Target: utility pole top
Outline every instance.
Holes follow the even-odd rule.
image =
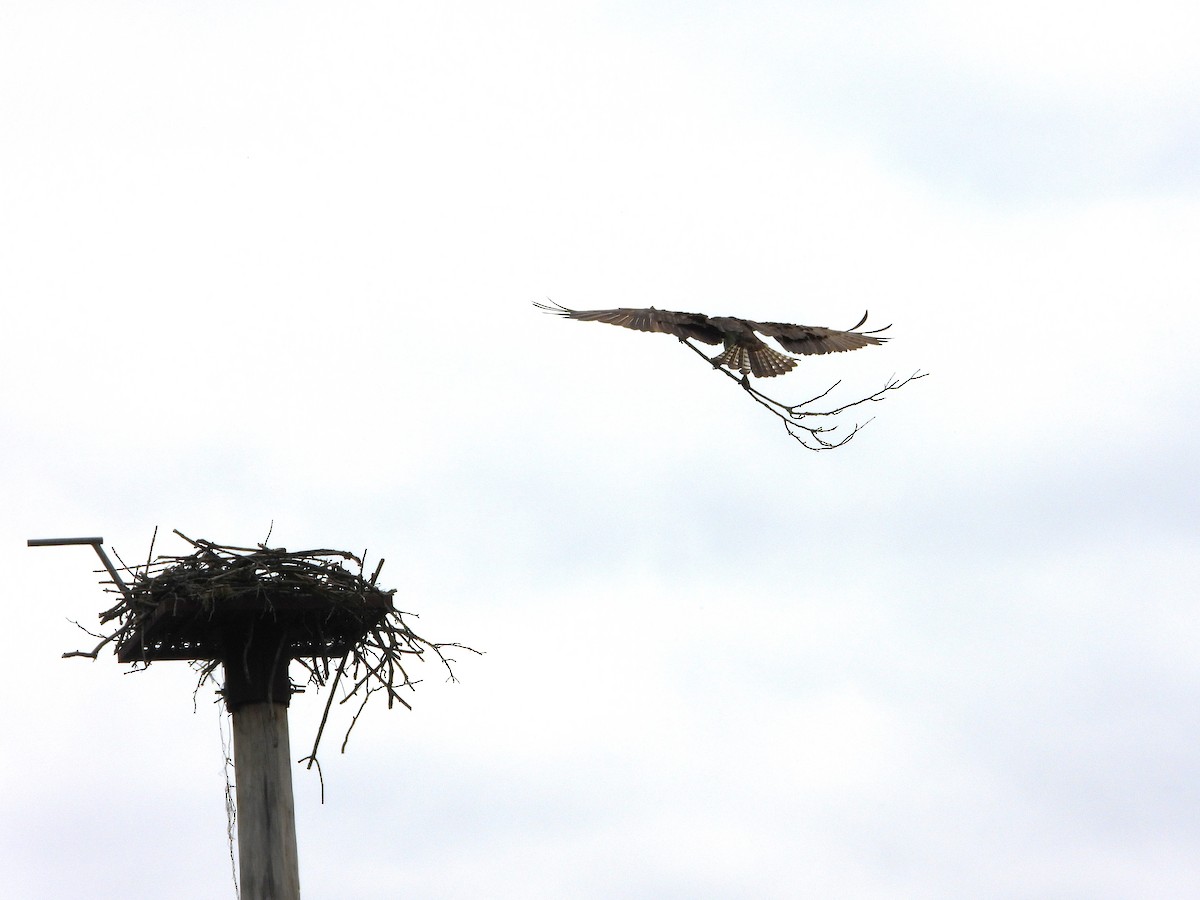
[[[331,674],[330,659],[336,660],[325,710],[308,763],[312,766],[341,675],[350,667],[343,700],[360,693],[363,705],[375,691],[386,692],[388,705],[409,706],[397,689],[412,686],[403,659],[432,652],[454,677],[442,648],[465,645],[431,643],[412,632],[393,603],[393,593],[376,586],[382,559],[368,579],[362,559],[347,551],[321,549],[293,552],[260,544],[256,548],[230,547],[176,533],[195,551],[183,556],[152,556],[142,566],[114,568],[98,537],[29,539],[28,546],[92,545],[123,600],[100,614],[101,623],[114,623],[93,651],[63,654],[95,658],[101,648],[111,643],[120,662],[133,664],[175,659],[201,662],[202,680],[223,664],[225,677],[222,694],[232,718],[236,777],[238,849],[242,900],[299,900],[299,883],[287,714],[293,689],[288,666],[294,660],[309,673],[308,683],[324,687]],[[344,567],[356,563],[357,573]]]

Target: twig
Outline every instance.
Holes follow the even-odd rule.
[[[816,396],[795,404],[785,404],[763,393],[753,386],[748,375],[737,375],[717,363],[688,339],[680,337],[680,342],[706,361],[709,365],[742,387],[752,399],[782,421],[787,434],[807,449],[815,451],[834,449],[846,445],[869,421],[855,424],[850,432],[834,440],[828,439],[841,426],[837,423],[828,426],[804,424],[803,420],[811,418],[832,419],[845,411],[869,402],[879,402],[887,394],[927,375],[918,371],[901,380],[892,375],[884,387],[867,396],[824,411],[807,409],[810,405],[825,398],[841,384],[840,380]]]

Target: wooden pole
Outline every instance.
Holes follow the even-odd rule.
[[[261,619],[246,629],[237,629],[225,634],[225,700],[232,714],[241,900],[299,900],[300,893],[288,723],[288,707],[291,693],[288,671],[287,639],[285,631]]]
[[[276,703],[263,702],[244,705],[233,712],[233,728],[241,900],[299,900],[300,895],[287,707]]]

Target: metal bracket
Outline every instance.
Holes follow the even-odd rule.
[[[99,557],[115,584],[127,600],[132,600],[132,596],[129,588],[120,576],[102,546],[103,542],[103,537],[80,537],[78,538],[58,538],[28,539],[27,546],[31,547],[46,546],[91,545]]]

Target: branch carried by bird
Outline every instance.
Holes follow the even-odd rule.
[[[789,435],[810,450],[824,450],[842,446],[856,435],[866,423],[856,423],[849,434],[833,437],[838,425],[805,424],[803,419],[820,418],[830,421],[847,409],[882,399],[888,393],[926,375],[918,370],[903,380],[892,375],[883,388],[871,394],[829,410],[814,410],[811,405],[829,395],[841,382],[798,404],[784,404],[755,389],[749,377],[773,377],[791,372],[801,361],[770,346],[762,338],[772,338],[783,350],[802,356],[845,352],[883,344],[890,339],[878,335],[892,326],[860,331],[868,319],[867,313],[849,330],[774,322],[761,322],[729,316],[711,317],[698,313],[629,308],[579,311],[552,302],[533,302],[536,308],[564,318],[605,323],[645,332],[670,334],[721,372],[733,379],[758,403],[782,421]],[[723,346],[721,353],[710,357],[691,341]]]

